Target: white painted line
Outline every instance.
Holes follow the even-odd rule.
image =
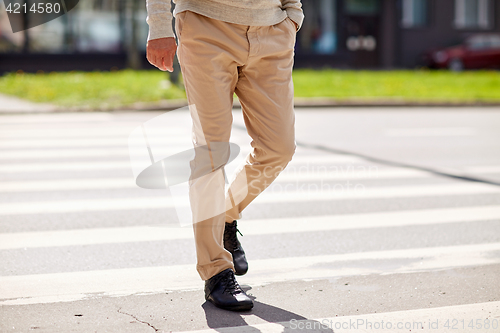
[[[119,138],[80,138],[76,139],[72,138],[48,139],[21,140],[17,139],[13,140],[8,140],[4,139],[0,140],[0,149],[17,149],[21,148],[28,149],[39,148],[50,149],[62,147],[70,147],[74,148],[83,147],[90,147],[94,146],[99,147],[106,147],[110,146],[123,147],[127,147],[128,143],[130,142],[126,136]],[[190,144],[189,137],[187,141],[181,137],[165,135],[163,138],[155,137],[150,140],[152,144],[158,144],[156,145],[167,144],[169,145],[174,144],[185,143]],[[141,144],[145,141],[138,141],[136,142]]]
[[[102,147],[75,149],[44,149],[12,150],[0,150],[0,160],[21,159],[39,159],[62,158],[75,157],[79,158],[98,157],[123,157],[129,159],[130,150],[124,144],[124,147]],[[323,156],[300,157],[298,156],[293,158],[293,163],[328,163],[351,162],[359,162],[364,161],[358,157],[326,154]],[[168,145],[168,147],[163,149],[155,149],[156,154],[160,153],[166,155],[174,154],[192,148],[191,142],[188,142],[184,145],[177,144],[175,149],[170,147],[173,145]]]
[[[166,195],[163,197],[141,197],[110,199],[94,199],[72,200],[37,202],[17,202],[6,204],[0,204],[0,215],[46,214],[55,213],[81,212],[100,211],[133,210],[142,210],[160,208],[158,209],[174,207],[174,202]]]
[[[69,162],[63,161],[55,163],[43,163],[37,162],[5,164],[0,165],[0,173],[38,172],[43,171],[73,171],[121,169],[130,169],[131,165],[130,161],[125,159],[121,161],[93,161]],[[297,172],[301,172],[305,167],[322,172],[325,165],[328,166],[330,171],[332,166],[328,164],[337,163],[352,163],[349,165],[344,167],[345,172],[348,173],[352,170],[359,170],[364,168],[369,171],[377,168],[374,164],[370,167],[364,166],[358,166],[350,165],[353,163],[362,163],[363,161],[354,157],[350,157],[334,155],[328,155],[319,157],[299,156],[295,157],[288,167],[290,170],[293,166]],[[248,153],[242,150],[243,157]],[[300,163],[307,165],[301,168]],[[336,167],[340,171],[340,165]]]
[[[499,251],[500,243],[410,249],[386,251],[379,251],[305,257],[283,258],[256,260],[251,262],[251,271],[246,275],[238,278],[240,284],[260,285],[272,282],[309,279],[318,279],[336,276],[348,276],[364,274],[391,274],[435,270],[458,267],[486,265],[500,263]],[[99,296],[117,296],[141,293],[156,293],[174,290],[203,289],[203,284],[195,270],[195,264],[187,265],[137,268],[30,275],[0,277],[0,305],[27,304],[72,301],[97,296],[92,294],[99,293]],[[399,259],[400,267],[388,269],[384,263],[378,264],[378,261]],[[366,260],[374,261],[367,266]]]
[[[423,171],[399,168],[381,168],[376,165],[361,165],[357,166],[349,165],[345,166],[341,165],[327,166],[329,165],[320,165],[296,166],[291,164],[277,177],[276,181],[281,182],[293,182],[316,181],[350,180],[371,179],[390,179],[413,178],[428,178],[433,177],[431,173]]]
[[[48,129],[36,128],[29,129],[21,128],[15,130],[9,129],[0,129],[0,138],[10,140],[30,140],[39,138],[42,139],[49,139],[47,138],[56,139],[81,138],[112,138],[121,137],[126,138],[133,128],[133,127],[106,128],[92,127],[76,127],[72,128],[61,128],[57,129],[47,128]]]
[[[42,172],[51,171],[75,171],[98,170],[121,169],[131,169],[130,161],[125,159],[121,161],[96,161],[90,162],[86,161],[76,162],[69,162],[63,161],[55,163],[45,163],[37,162],[5,164],[0,165],[0,173]],[[363,160],[353,157],[335,156],[316,157],[295,157],[288,167],[290,170],[293,166],[299,172],[304,169],[299,169],[301,162],[310,168],[315,168],[321,172],[324,170],[318,168],[322,166],[328,166],[332,170],[329,164],[338,163],[338,164],[345,163],[363,163]],[[344,170],[348,173],[357,166],[345,166]],[[365,166],[368,170],[376,169],[375,165],[371,164],[371,169]],[[361,165],[357,170],[362,169]],[[245,155],[246,151],[242,153]],[[338,168],[340,171],[340,164]]]
[[[476,129],[468,127],[447,127],[441,128],[433,127],[435,128],[430,127],[428,128],[402,128],[388,129],[385,131],[385,135],[391,137],[437,137],[444,136],[442,137],[457,136],[472,136],[476,135]]]
[[[326,154],[322,155],[311,155],[297,154],[292,157],[292,160],[287,167],[288,168],[296,164],[307,165],[327,165],[333,163],[367,163],[364,160],[355,156]]]
[[[408,186],[388,187],[369,189],[339,189],[314,191],[314,188],[307,187],[288,193],[286,188],[269,188],[254,201],[261,204],[270,203],[328,201],[374,199],[412,197],[425,197],[482,194],[500,194],[500,187],[491,185],[471,183],[457,184],[448,184],[421,186]],[[7,215],[43,214],[58,213],[100,211],[131,210],[161,209],[174,207],[174,202],[171,197],[140,197],[109,199],[100,198],[96,199],[69,200],[37,202],[13,202],[0,204],[0,216]],[[185,206],[189,205],[188,199]]]
[[[321,231],[379,228],[466,222],[474,222],[490,220],[500,220],[500,206],[480,206],[459,208],[381,212],[358,214],[318,216],[299,217],[272,219],[244,220],[240,221],[239,228],[245,236],[256,235],[299,233]],[[83,229],[14,233],[6,233],[0,234],[0,250],[24,248],[51,247],[103,244],[176,240],[193,238],[192,228],[147,226],[137,226],[134,227]]]
[[[463,171],[468,172],[487,173],[500,173],[500,166],[496,165],[486,165],[484,166],[471,166],[462,168]]]
[[[386,198],[421,197],[444,196],[482,194],[496,194],[500,193],[500,187],[492,185],[477,183],[456,183],[432,185],[408,186],[379,187],[375,188],[367,188],[361,183],[349,183],[328,184],[290,184],[282,185],[278,183],[271,186],[254,200],[254,202],[263,203],[325,201],[352,200]]]
[[[376,179],[392,179],[415,178],[445,177],[429,172],[417,169],[398,167],[384,167],[376,164],[358,165],[336,165],[320,164],[295,165],[291,163],[278,177],[276,181],[289,182],[345,180]],[[434,171],[454,176],[473,177],[477,174],[486,173],[500,173],[500,166],[475,166],[473,167],[465,167],[460,169],[446,168],[435,168]]]
[[[62,171],[79,171],[98,170],[121,169],[131,169],[131,165],[129,161],[106,162],[99,161],[89,162],[84,161],[80,162],[69,162],[47,163],[41,163],[37,162],[33,163],[11,164],[6,164],[0,165],[0,173],[12,173],[35,172]],[[338,158],[340,159],[323,159],[317,163],[333,163],[356,162],[351,159]]]
[[[374,164],[359,164],[364,162],[360,159],[353,159],[336,156],[333,158],[301,156],[295,158],[280,175],[276,181],[292,181],[319,180],[365,179],[414,178],[430,177],[432,174],[422,171],[400,168],[385,167]],[[68,162],[46,163],[37,162],[31,163],[22,163],[4,164],[0,165],[0,173],[4,174],[17,173],[31,173],[60,171],[64,172],[73,171],[99,171],[110,170],[131,169],[130,161],[125,160],[121,161]],[[471,175],[475,173],[500,173],[500,166],[496,165],[484,166],[465,167],[460,169],[448,168],[439,170],[457,175],[464,174]],[[15,188],[15,186],[6,185],[10,188]],[[54,182],[63,180],[56,179]],[[350,163],[346,165],[341,163]]]
[[[267,323],[260,324],[191,331],[185,331],[181,333],[251,333],[255,332],[266,333],[297,332],[320,333],[368,333],[389,332],[393,333],[424,332],[442,333],[447,332],[496,332],[500,327],[500,301],[459,305],[399,311],[335,317],[304,320],[293,320],[285,322]]]
[[[121,148],[103,147],[104,148],[80,149],[47,149],[25,150],[6,150],[0,151],[0,160],[19,159],[53,159],[99,157],[103,158],[114,157],[120,157],[129,158],[129,149],[125,148]],[[168,155],[177,153],[183,150],[163,149],[155,150],[156,154]]]
[[[19,115],[2,115],[2,120],[0,124],[8,128],[10,124],[20,124],[24,125],[33,124],[39,125],[44,124],[71,122],[81,123],[84,122],[95,122],[109,125],[113,121],[117,120],[116,116],[108,112],[96,112],[80,113],[49,113],[41,114]]]
[[[101,161],[90,162],[85,161],[77,162],[69,162],[45,163],[36,162],[34,163],[22,163],[4,164],[0,165],[0,173],[40,172],[61,171],[85,171],[92,170],[131,169],[130,161],[126,160],[113,162],[114,161]],[[334,167],[340,172],[347,174],[359,172],[369,172],[374,173],[378,166],[372,164],[367,166],[351,165],[354,163],[363,163],[361,159],[351,157],[339,156],[316,157],[296,157],[289,165],[285,172],[292,172],[287,170],[297,170],[298,173],[303,172],[304,168],[308,168],[314,172],[324,172],[324,166],[328,166],[328,171],[333,172],[331,164],[335,163],[340,164]],[[350,163],[350,165],[344,166],[343,163]],[[307,166],[299,165],[301,163]]]
[[[193,232],[192,228],[177,228],[139,226],[135,227],[109,228],[65,230],[15,233],[4,233],[0,234],[0,250],[20,248],[54,247],[84,245],[107,244],[134,242],[143,242],[188,239],[193,238]]]
[[[88,162],[84,161],[78,162],[70,162],[44,163],[36,162],[32,163],[10,164],[4,164],[0,165],[0,173],[22,173],[29,172],[29,173],[57,171],[87,171],[98,170],[102,171],[107,170],[115,170],[124,169],[131,170],[131,163],[127,160],[113,162],[111,161],[102,161]]]
[[[10,129],[0,129],[0,139],[17,140],[50,139],[61,139],[78,138],[82,139],[91,138],[100,138],[104,139],[111,138],[122,138],[127,140],[128,136],[133,129],[141,124],[141,122],[137,122],[130,126],[101,127],[99,126],[85,126],[69,128],[67,127],[61,127],[56,129],[52,128],[34,128],[30,129],[22,128],[14,130]],[[165,129],[169,136],[185,133],[185,130],[175,127],[170,127]],[[165,134],[165,130],[159,131],[150,128],[150,132],[159,135]]]
[[[378,170],[377,168],[355,169],[344,168],[338,167],[336,171],[324,171],[315,172],[314,167],[310,166],[310,171],[306,172],[293,168],[286,170],[279,175],[275,182],[294,182],[348,180],[375,179],[425,178],[432,177],[429,173],[420,171],[400,169],[388,169]],[[0,192],[28,192],[51,191],[67,191],[97,189],[129,189],[138,188],[132,176],[128,178],[90,178],[68,179],[39,180],[31,181],[7,181],[0,183]],[[107,167],[111,170],[114,166],[131,167],[126,163],[111,163],[107,164],[101,163],[103,168]],[[96,164],[87,164],[81,167],[96,167]]]
[[[67,128],[68,126],[81,127],[85,127],[91,129],[98,127],[104,127],[112,129],[121,126],[127,126],[132,129],[138,126],[143,122],[165,113],[164,111],[143,111],[135,113],[131,113],[127,115],[117,114],[113,112],[69,112],[22,115],[1,115],[0,132],[4,130],[12,130],[13,126],[18,125],[21,127],[28,127],[34,125],[40,130],[50,130],[49,126],[54,126],[58,125]],[[189,113],[186,107],[181,107],[171,113],[170,119],[174,125],[178,126],[181,121],[190,121]],[[235,122],[242,122],[241,110],[234,109]]]
[[[130,160],[114,161],[104,161],[103,160],[90,162],[85,161],[77,162],[72,162],[42,163],[38,162],[32,163],[20,163],[4,164],[0,165],[0,173],[38,172],[55,171],[74,171],[97,170],[122,169],[131,169]],[[374,173],[378,166],[372,164],[368,165],[351,165],[354,163],[362,163],[362,160],[354,157],[350,157],[333,155],[321,157],[315,156],[311,157],[307,156],[297,157],[291,162],[286,170],[297,170],[297,172],[303,172],[304,168],[308,168],[314,171],[324,172],[324,166],[328,167],[331,173],[334,166],[328,165],[334,163],[352,163],[349,165],[345,166],[341,165],[335,166],[337,171],[348,174],[358,170]],[[243,152],[244,157],[247,152]],[[301,163],[307,166],[299,165]]]
[[[23,192],[58,191],[70,191],[99,189],[97,190],[114,189],[134,189],[138,188],[133,177],[127,178],[98,178],[62,179],[48,180],[26,181],[9,181],[0,183],[0,192]]]
[[[476,207],[446,208],[440,209],[418,210],[367,213],[359,214],[352,214],[302,217],[243,221],[239,224],[239,228],[246,233],[250,234],[264,230],[268,234],[337,230],[398,227],[414,225],[421,225],[483,221],[500,219],[500,206],[480,206]]]

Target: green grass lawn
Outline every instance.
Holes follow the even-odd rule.
[[[417,71],[345,71],[329,70],[321,71],[299,70],[294,73],[294,80],[297,97],[330,97],[341,100],[350,99],[371,99],[415,101],[470,102],[500,101],[500,72],[490,71],[473,71],[457,73],[446,71],[431,71],[427,70]]]
[[[124,70],[112,72],[70,72],[39,74],[20,74],[12,73],[0,77],[0,93],[14,95],[31,101],[38,102],[52,103],[60,106],[95,107],[109,108],[126,105],[130,105],[137,102],[153,102],[165,99],[174,99],[185,98],[185,92],[172,84],[168,80],[168,74],[158,71],[140,71]]]
[[[426,101],[453,102],[500,102],[500,72],[490,71],[480,71],[457,73],[445,71],[382,71],[296,70],[294,73],[295,97],[317,97],[333,98],[339,100],[389,100],[422,102]],[[51,103],[62,106],[72,106],[94,108],[106,108],[129,105],[139,102],[150,103],[162,100],[185,98],[184,91],[169,83],[167,73],[158,71],[140,71],[125,70],[112,72],[81,72],[26,74],[11,73],[0,77],[0,93],[14,95],[31,101]]]

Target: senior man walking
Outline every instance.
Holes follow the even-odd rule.
[[[208,168],[195,160],[191,161],[190,196],[197,257],[197,271],[205,282],[205,298],[220,308],[231,310],[247,310],[253,308],[253,303],[236,281],[235,276],[247,273],[248,265],[245,254],[237,237],[237,222],[244,208],[274,180],[290,161],[295,150],[292,70],[296,32],[300,27],[304,18],[300,0],[177,0],[174,12],[176,23],[175,28],[179,43],[178,48],[172,30],[170,0],[147,0],[149,32],[147,47],[147,57],[150,63],[162,70],[173,71],[173,60],[176,50],[182,72],[188,101],[193,119],[193,143],[199,156],[201,150],[208,153]],[[252,139],[252,150],[225,194],[223,164],[214,160],[228,161],[229,141],[231,132],[233,93],[237,95],[241,103],[245,124]],[[223,207],[218,214],[206,213],[222,203]]]

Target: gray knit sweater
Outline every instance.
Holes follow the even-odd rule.
[[[300,27],[304,18],[302,7],[300,0],[173,0],[176,5],[174,14],[187,10],[195,12],[215,19],[237,24],[257,26],[265,26],[277,24],[283,20],[288,16]],[[149,26],[149,33],[148,40],[166,37],[173,37],[174,33],[171,27],[172,16],[171,11],[170,0],[147,0],[146,3],[148,15],[146,20]]]

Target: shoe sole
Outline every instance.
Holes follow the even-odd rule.
[[[238,276],[246,275],[245,274],[249,271],[247,270],[243,272],[237,271],[235,269],[235,273],[234,274]]]
[[[234,270],[234,274],[238,276],[240,276],[244,275],[248,272],[249,266],[248,267],[248,262],[245,258],[246,267],[246,270],[238,270],[234,264],[234,260],[233,253],[231,253],[233,261]]]
[[[245,311],[249,310],[253,308],[253,303],[249,305],[245,305],[233,306],[227,306],[219,305],[215,303],[210,299],[207,299],[207,301],[211,303],[215,306],[222,309],[232,311]]]

